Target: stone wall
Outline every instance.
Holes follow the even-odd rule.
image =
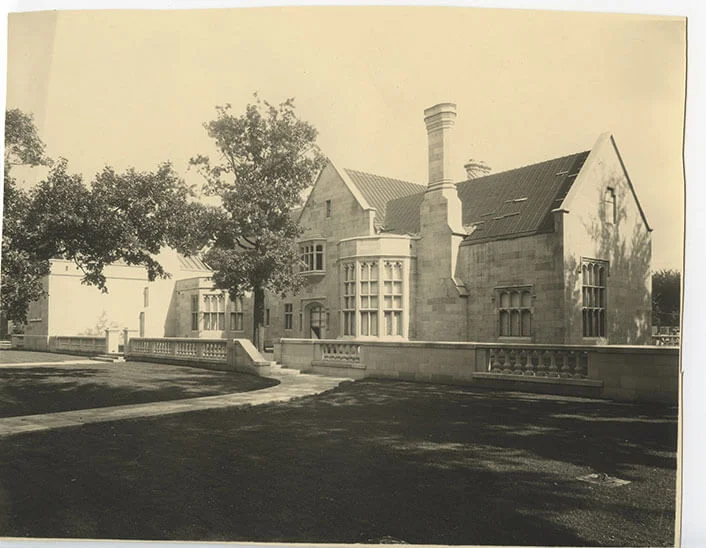
[[[163,362],[161,363],[179,364],[216,370],[235,371],[263,376],[270,375],[272,362],[268,361],[261,355],[250,341],[246,339],[200,339],[178,338],[144,338],[134,337],[129,340],[125,353],[126,359],[134,361]]]
[[[651,335],[651,236],[650,231],[639,209],[617,149],[611,136],[605,133],[598,140],[565,201],[566,212],[563,217],[565,280],[567,308],[566,323],[567,343],[649,344]],[[594,259],[607,262],[608,267],[606,292],[607,302],[606,313],[607,317],[606,338],[590,340],[583,337],[581,264],[584,259]],[[615,191],[615,212],[606,197],[606,191],[609,187]]]
[[[503,340],[499,335],[498,292],[500,288],[529,287],[532,295],[531,335],[528,341],[539,343],[551,343],[560,344],[565,342],[563,307],[564,291],[562,271],[563,267],[562,241],[558,233],[547,233],[518,238],[460,245],[459,273],[468,291],[468,320],[467,341],[490,341]]]
[[[282,336],[309,336],[308,314],[311,307],[319,304],[324,307],[328,322],[324,337],[337,337],[343,333],[340,324],[339,276],[338,267],[338,241],[347,238],[372,235],[375,210],[362,208],[359,197],[355,196],[335,166],[330,162],[322,172],[307,200],[299,221],[303,229],[300,241],[308,240],[325,243],[324,271],[306,274],[303,288],[298,295],[280,299],[273,295],[269,296],[267,305],[270,309],[270,327],[266,331],[265,338],[266,342],[274,342]],[[291,303],[293,307],[293,330],[284,331],[284,303]],[[330,216],[327,216],[327,202],[330,202]]]
[[[414,302],[413,321],[415,336],[425,340],[448,341],[456,341],[467,340],[467,301],[464,288],[459,287],[456,281],[458,273],[458,254],[461,241],[461,205],[455,187],[427,192],[420,208],[420,238],[417,243],[417,264],[415,284],[416,292]]]
[[[276,346],[275,356],[284,366],[312,372],[359,378],[385,378],[401,380],[487,386],[500,389],[588,396],[624,401],[656,402],[674,405],[679,404],[679,348],[635,346],[537,345],[528,344],[398,341],[320,341],[300,339],[283,339]],[[511,351],[518,360],[522,352],[525,357],[533,352],[543,360],[549,355],[557,368],[553,374],[548,370],[538,374],[530,373],[526,367],[521,371],[509,368],[507,374],[491,371],[492,356],[502,351],[508,357]],[[569,354],[575,356],[572,363],[568,358]]]

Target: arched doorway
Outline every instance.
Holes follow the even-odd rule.
[[[319,303],[312,303],[307,308],[307,318],[309,337],[313,339],[320,339],[325,338],[327,325],[326,316],[326,312],[323,306]]]

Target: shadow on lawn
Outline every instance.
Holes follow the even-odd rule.
[[[267,541],[274,542],[375,542],[388,537],[413,543],[541,545],[670,545],[673,539],[676,426],[674,409],[568,398],[558,398],[409,383],[365,381],[345,385],[325,395],[277,405],[211,411],[154,419],[106,424],[13,438],[0,444],[0,477],[8,518],[0,527],[0,535],[142,539]],[[575,479],[590,472],[603,472],[633,481],[625,487],[611,488],[583,483]]]
[[[144,364],[108,364],[97,366],[69,366],[29,367],[0,369],[0,417],[5,417],[57,412],[62,411],[172,400],[256,390],[275,385],[277,381],[237,373],[202,370],[194,368]]]

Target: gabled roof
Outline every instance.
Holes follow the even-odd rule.
[[[375,221],[374,222],[376,228],[380,229],[386,226],[386,216],[387,204],[391,201],[403,197],[420,193],[423,193],[425,187],[422,185],[401,180],[367,173],[350,169],[345,169],[346,174],[355,185],[371,207],[376,209]]]
[[[179,253],[177,256],[180,269],[183,271],[211,271],[211,269],[204,263],[202,259],[194,255],[188,257]]]
[[[589,150],[511,170],[457,183],[457,191],[463,207],[463,226],[475,226],[474,230],[465,240],[474,242],[520,236],[553,230],[552,210],[559,207],[588,156]],[[423,192],[394,200],[387,204],[385,231],[415,234],[420,232],[419,210],[423,197]]]

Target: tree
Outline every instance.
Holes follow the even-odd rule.
[[[663,269],[654,273],[652,277],[652,287],[653,321],[659,326],[664,324],[670,326],[679,326],[680,318],[681,294],[681,276],[678,271],[671,269]]]
[[[301,192],[312,183],[314,178],[324,165],[325,159],[316,144],[317,131],[314,127],[296,116],[293,98],[275,106],[255,96],[255,103],[247,105],[245,113],[239,116],[233,115],[230,105],[216,107],[217,118],[203,125],[215,143],[221,158],[213,162],[206,156],[200,155],[192,158],[191,163],[205,177],[207,194],[219,196],[222,204],[215,221],[211,247],[206,255],[206,261],[214,270],[215,287],[228,290],[233,300],[250,290],[254,296],[253,341],[259,350],[263,349],[264,299],[266,290],[282,295],[299,290],[301,279],[298,274],[299,252],[296,241],[301,232],[290,211],[301,203]]]
[[[96,286],[104,292],[108,290],[103,269],[109,264],[121,260],[130,265],[145,266],[150,280],[169,275],[154,257],[163,246],[170,246],[187,254],[199,247],[206,207],[189,200],[193,192],[177,175],[169,163],[162,164],[154,172],[139,172],[131,168],[120,175],[108,166],[96,176],[90,186],[85,185],[80,175],[68,173],[68,162],[63,158],[52,167],[46,178],[30,191],[23,191],[17,188],[5,167],[5,218],[2,247],[2,307],[9,319],[24,323],[29,303],[42,296],[42,277],[49,273],[49,259],[60,257],[73,261],[83,272],[83,283]],[[26,115],[17,116],[20,130],[10,132],[9,137],[11,156],[35,162],[41,160],[44,149]],[[35,147],[34,151],[25,151],[26,146]],[[22,146],[13,148],[13,141]]]
[[[19,323],[24,323],[28,303],[39,298],[43,294],[41,278],[48,273],[49,263],[33,261],[31,251],[17,244],[23,237],[25,229],[24,215],[28,208],[30,201],[26,192],[19,188],[11,173],[11,167],[21,165],[33,167],[51,164],[51,160],[45,155],[45,146],[39,137],[31,115],[26,114],[18,109],[6,110],[5,123],[4,175],[2,239],[2,256],[0,262],[0,306],[6,319],[11,319]]]
[[[51,161],[45,154],[45,146],[38,134],[32,115],[24,113],[18,108],[6,110],[5,123],[5,148],[4,152],[5,172],[9,173],[11,166],[26,165],[30,166],[51,165]]]

